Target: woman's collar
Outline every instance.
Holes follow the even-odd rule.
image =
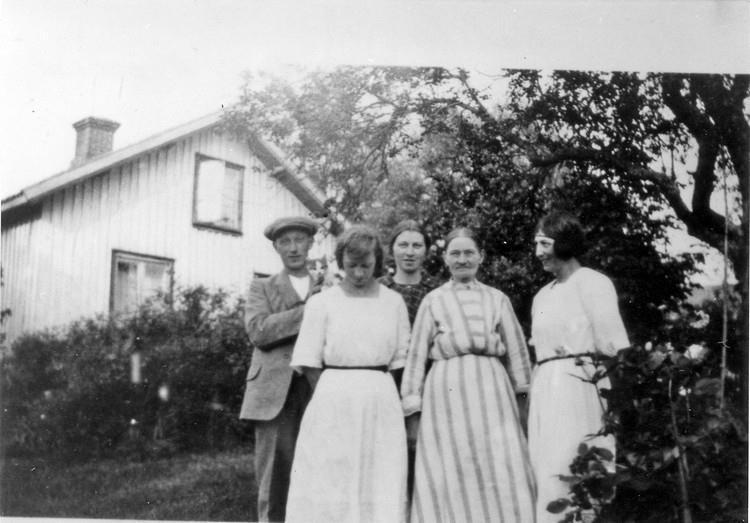
[[[474,289],[479,287],[479,283],[475,278],[470,281],[465,283],[456,281],[452,277],[448,282],[452,288],[457,289]]]

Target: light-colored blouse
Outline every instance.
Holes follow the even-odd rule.
[[[405,303],[400,295],[380,284],[376,296],[356,297],[347,295],[340,286],[335,286],[311,297],[306,305],[300,330],[292,356],[291,364],[298,372],[303,367],[321,368],[325,365],[345,366],[386,366],[391,370],[403,367],[409,342],[409,322]]]
[[[597,353],[609,356],[615,355],[618,350],[629,346],[629,340],[619,312],[616,291],[610,279],[603,274],[589,268],[582,267],[575,271],[568,279],[561,283],[554,281],[543,287],[535,296],[532,307],[532,340],[538,361],[557,356],[582,353]]]

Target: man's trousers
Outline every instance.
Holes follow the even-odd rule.
[[[295,374],[292,379],[285,403],[280,412],[274,419],[266,421],[255,421],[255,471],[258,488],[258,522],[282,522],[285,518],[285,510],[296,441],[304,411],[312,393],[310,385],[303,376]]]

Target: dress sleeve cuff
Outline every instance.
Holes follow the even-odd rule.
[[[322,368],[322,364],[317,361],[296,359],[289,363],[292,369],[301,374],[303,367],[314,368]]]
[[[404,368],[405,364],[405,359],[398,359],[400,360],[395,360],[390,363],[388,367],[390,371]]]
[[[517,385],[515,388],[515,392],[516,394],[520,394],[522,393],[527,394],[529,390],[529,384],[525,384],[521,385]]]
[[[421,397],[414,395],[410,395],[412,396],[407,396],[402,399],[402,405],[405,417],[415,413],[421,411]]]

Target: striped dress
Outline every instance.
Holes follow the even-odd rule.
[[[476,281],[469,284],[460,284],[450,280],[424,297],[416,317],[401,390],[405,416],[422,411],[417,447],[414,494],[411,510],[411,522],[502,522],[525,523],[534,521],[535,488],[525,437],[521,427],[514,393],[527,391],[530,375],[530,362],[522,331],[507,296],[498,290]],[[425,378],[427,359],[434,361]]]

